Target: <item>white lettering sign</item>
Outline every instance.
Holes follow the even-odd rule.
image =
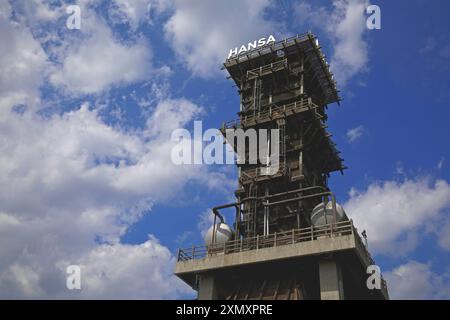
[[[231,48],[229,53],[228,58],[230,58],[234,56],[239,55],[246,52],[275,42],[275,36],[271,35],[267,38],[264,37],[249,43],[248,42],[247,46],[243,45],[242,46],[238,48],[239,47],[232,49]]]

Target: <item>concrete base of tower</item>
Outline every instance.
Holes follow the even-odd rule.
[[[199,288],[198,293],[198,300],[215,300],[219,299],[219,288],[217,283],[217,279],[214,275],[206,273],[205,274],[201,274],[198,278],[199,284],[198,283]]]
[[[313,240],[273,247],[268,247],[240,252],[210,254],[201,259],[190,259],[177,262],[175,274],[198,292],[198,299],[309,299],[389,299],[387,288],[383,279],[381,289],[369,289],[366,284],[369,276],[366,271],[368,266],[373,264],[373,260],[369,256],[357,233],[342,235],[336,235],[332,237],[317,238]]]
[[[340,264],[336,260],[332,260],[328,260],[320,261],[318,264],[319,272],[320,292],[320,296],[321,300],[340,300],[344,299],[344,290],[342,272]]]

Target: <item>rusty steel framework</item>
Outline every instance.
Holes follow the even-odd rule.
[[[327,186],[327,179],[331,172],[345,170],[339,154],[326,129],[326,105],[340,101],[335,82],[314,35],[307,33],[278,42],[272,45],[257,49],[239,56],[230,58],[223,64],[237,87],[241,102],[240,104],[239,119],[224,123],[221,131],[225,135],[227,129],[279,129],[279,171],[269,175],[265,163],[250,164],[247,152],[245,164],[239,166],[239,185],[236,191],[237,202],[231,205],[236,207],[235,230],[238,237],[246,238],[310,226],[309,215],[314,206],[331,196]],[[223,206],[214,209],[215,214]],[[235,149],[235,143],[229,141]]]
[[[273,171],[268,162],[261,161],[251,162],[248,150],[241,156],[246,160],[238,166],[238,187],[235,192],[236,202],[213,207],[214,221],[212,229],[212,242],[205,245],[179,250],[175,274],[199,292],[198,299],[344,299],[389,299],[386,282],[381,279],[382,287],[377,292],[366,288],[366,268],[374,262],[351,221],[345,217],[338,220],[336,199],[328,187],[329,173],[346,169],[327,128],[327,105],[340,102],[339,94],[332,74],[315,36],[308,33],[264,46],[227,59],[223,67],[234,82],[240,97],[239,118],[222,124],[221,132],[227,138],[228,129],[269,129],[279,129],[279,145],[278,170]],[[216,229],[224,220],[222,209],[235,208],[234,236],[226,242],[216,241]],[[312,210],[321,202],[327,205],[330,201],[332,218],[323,225],[313,224],[311,220]],[[229,143],[235,151],[239,150],[237,141],[234,137]]]

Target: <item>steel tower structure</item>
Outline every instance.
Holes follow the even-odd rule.
[[[328,64],[314,34],[308,33],[277,42],[228,58],[223,66],[236,85],[240,99],[239,119],[223,123],[221,130],[225,137],[228,130],[278,129],[278,156],[275,171],[265,161],[250,162],[248,149],[243,156],[246,162],[238,166],[238,187],[235,192],[236,202],[219,206],[213,209],[215,220],[212,231],[213,241],[207,245],[179,250],[176,274],[199,292],[199,299],[321,299],[368,298],[387,299],[388,295],[385,281],[381,278],[381,289],[371,290],[366,286],[366,268],[374,263],[352,222],[342,212],[327,184],[330,173],[346,169],[327,128],[327,106],[340,103],[339,92]],[[224,220],[220,211],[227,208],[235,208],[235,220],[233,226],[233,237],[219,243],[217,235]],[[237,142],[233,140],[227,142],[237,151]],[[315,222],[314,213],[321,215],[319,220]]]

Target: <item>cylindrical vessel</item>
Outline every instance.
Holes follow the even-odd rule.
[[[332,202],[329,202],[325,205],[322,201],[312,210],[310,218],[311,218],[311,224],[314,226],[318,226],[338,222],[342,221],[346,219],[346,215],[344,210],[340,204],[336,203],[336,222],[335,220],[333,211]]]
[[[224,223],[217,223],[214,229],[214,226],[211,226],[207,232],[204,237],[205,243],[207,245],[211,245],[213,241],[213,234],[215,228],[215,244],[219,244],[224,243],[232,238],[233,234],[231,227]]]

